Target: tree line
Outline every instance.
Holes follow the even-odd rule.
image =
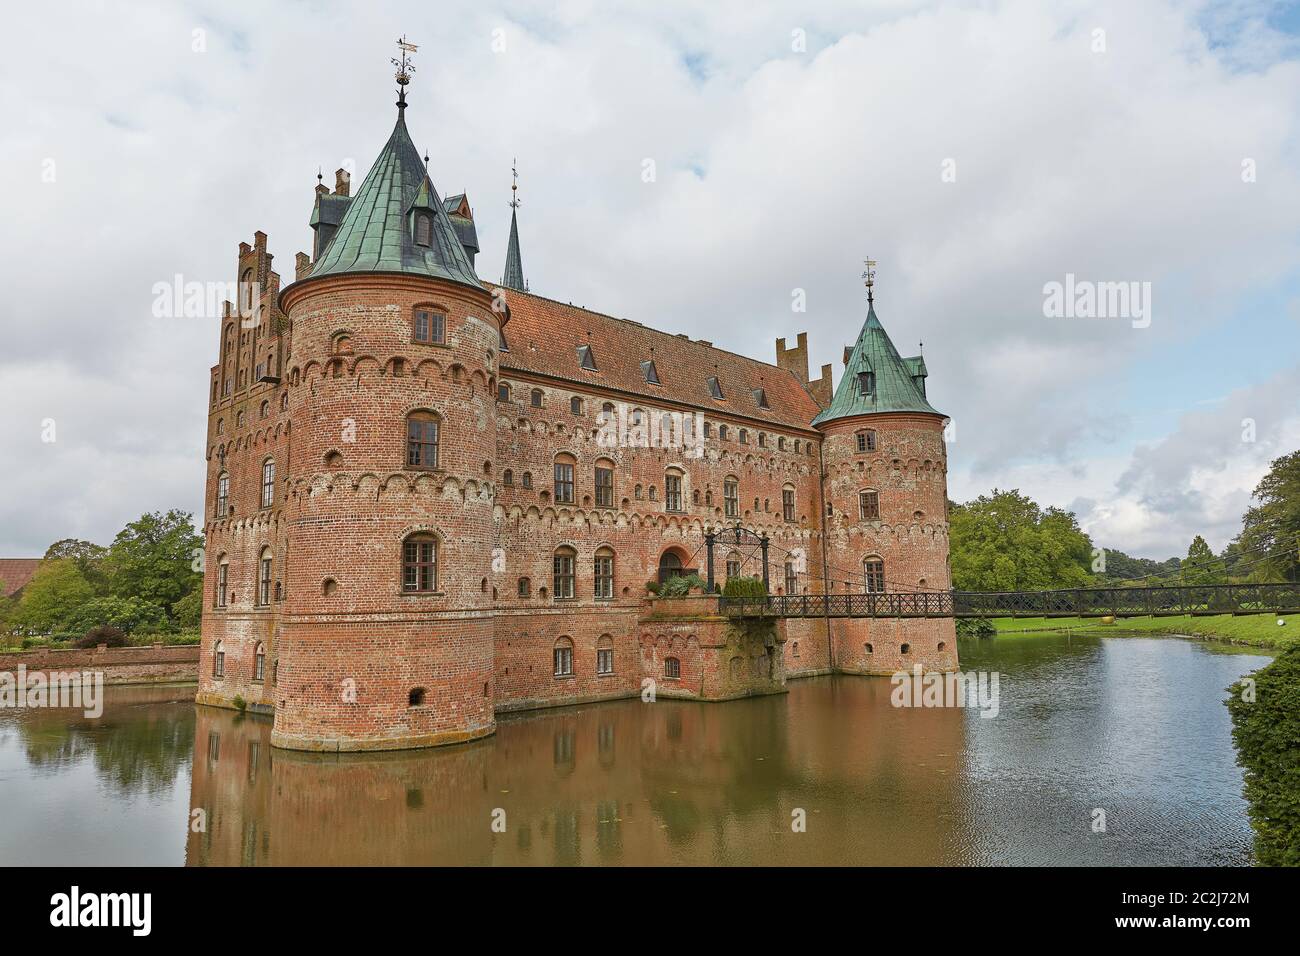
[[[195,531],[191,513],[174,510],[146,514],[122,528],[108,547],[77,539],[62,539],[50,545],[34,574],[18,595],[0,599],[0,626],[12,635],[50,635],[57,639],[80,638],[96,627],[109,626],[125,633],[168,634],[199,628],[202,605],[202,536]]]
[[[1184,558],[1172,557],[1162,561],[1132,557],[1121,551],[1097,547],[1069,510],[1042,507],[1016,490],[991,492],[965,504],[949,503],[950,545],[953,588],[964,591],[1025,591],[1082,587],[1190,585],[1300,581],[1300,454],[1300,450],[1275,460],[1253,493],[1252,506],[1244,513],[1241,532],[1217,555],[1199,533],[1192,540]]]

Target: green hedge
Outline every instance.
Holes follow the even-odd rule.
[[[742,576],[728,579],[723,589],[724,597],[747,598],[759,598],[768,596],[762,578]]]
[[[1249,685],[1246,678],[1232,686],[1227,704],[1233,723],[1233,735],[1238,751],[1238,761],[1245,771],[1244,795],[1249,805],[1248,813],[1255,833],[1255,854],[1258,864],[1269,866],[1300,866],[1300,748],[1295,744],[1300,738],[1300,646],[1293,645],[1280,652],[1273,662],[1253,674],[1253,700],[1248,698]]]

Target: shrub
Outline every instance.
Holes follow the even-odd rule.
[[[956,618],[956,634],[960,637],[988,638],[996,635],[996,629],[992,622],[985,618]]]
[[[77,607],[61,624],[64,629],[84,633],[87,629],[102,625],[108,625],[126,632],[162,627],[167,622],[164,610],[157,605],[136,597],[123,598],[110,596],[93,599]]]
[[[686,576],[675,576],[670,578],[661,587],[658,592],[660,597],[686,597],[694,590],[705,590],[706,582],[696,574]]]
[[[661,587],[660,583],[657,580],[653,579],[646,582],[645,588],[648,593],[656,595],[660,593]]]
[[[746,576],[728,578],[722,592],[724,597],[747,598],[759,598],[768,596],[762,578]]]
[[[172,610],[176,623],[182,628],[197,628],[200,624],[202,612],[203,591],[201,587],[196,587],[173,605]]]
[[[1257,863],[1268,866],[1300,866],[1300,767],[1296,759],[1295,741],[1300,737],[1300,645],[1292,645],[1280,652],[1273,662],[1254,673],[1253,699],[1243,699],[1248,687],[1242,680],[1230,687],[1231,697],[1226,701],[1233,723],[1233,735],[1238,751],[1238,762],[1245,770],[1244,795],[1248,803],[1248,814],[1255,833],[1255,855]]]
[[[237,710],[242,712],[246,710],[247,704],[242,695],[236,695],[233,699],[233,703]]]
[[[119,628],[109,625],[100,625],[90,629],[83,637],[76,641],[74,646],[78,648],[92,648],[100,644],[105,644],[111,647],[118,647],[125,646],[129,643],[125,632]]]

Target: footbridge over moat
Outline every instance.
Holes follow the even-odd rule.
[[[1300,583],[1091,588],[1017,592],[887,592],[719,597],[719,611],[734,617],[823,618],[1041,617],[1112,616],[1119,618],[1145,616],[1280,614],[1300,613]]]

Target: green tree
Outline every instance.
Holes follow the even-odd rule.
[[[1190,545],[1186,557],[1181,566],[1180,579],[1184,585],[1213,585],[1226,583],[1227,576],[1225,562],[1215,555],[1202,536],[1196,535]]]
[[[176,623],[182,628],[187,629],[199,628],[201,621],[203,594],[201,587],[196,587],[188,594],[173,605],[173,612]]]
[[[203,538],[195,532],[191,514],[172,509],[165,514],[158,512],[147,514],[126,526],[116,537],[103,561],[111,594],[122,598],[136,597],[161,607],[171,614],[173,605],[201,583],[201,575],[192,569],[195,552],[202,547]]]
[[[1233,686],[1227,704],[1233,723],[1233,734],[1244,775],[1244,793],[1255,838],[1255,861],[1265,866],[1300,866],[1300,762],[1297,758],[1296,740],[1300,738],[1300,645],[1292,645],[1283,650],[1274,661],[1251,676],[1253,688],[1244,679]]]
[[[1257,504],[1248,509],[1243,518],[1243,529],[1238,539],[1244,561],[1251,563],[1255,580],[1300,581],[1300,485],[1300,450],[1272,461],[1269,471],[1254,490],[1253,497]]]
[[[106,596],[93,599],[83,604],[59,622],[59,630],[70,633],[83,633],[97,626],[108,625],[129,633],[143,629],[158,629],[167,623],[167,616],[160,606],[136,597],[125,598],[114,596]]]
[[[12,617],[12,625],[16,628],[34,633],[49,633],[79,608],[94,598],[94,591],[72,559],[43,560],[23,590],[21,599]]]
[[[950,512],[951,565],[954,589],[978,591],[1022,591],[1086,586],[1091,583],[1092,541],[1078,526],[1074,513],[1054,508],[1043,509],[1017,490],[1005,491],[995,490],[966,504],[954,505]]]
[[[105,593],[107,584],[102,565],[107,549],[91,542],[73,538],[60,539],[49,546],[43,558],[47,560],[60,559],[72,559],[97,594]]]

